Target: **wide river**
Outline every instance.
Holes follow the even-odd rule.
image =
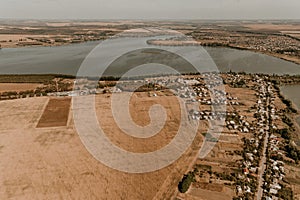
[[[85,58],[100,42],[91,42],[55,47],[35,47],[13,48],[8,48],[0,50],[0,74],[59,74],[76,75],[78,69]],[[242,71],[252,73],[281,74],[289,74],[291,75],[300,74],[300,65],[285,61],[277,58],[262,54],[249,51],[239,50],[227,48],[220,48],[206,47],[205,49],[221,72],[233,71],[238,72]],[[282,91],[285,96],[293,101],[295,105],[297,105],[300,110],[300,85],[288,86],[282,88]],[[118,75],[123,68],[118,68],[110,70],[108,75]],[[118,51],[118,44],[114,44],[105,55],[109,56],[110,52]],[[130,55],[133,59],[129,62],[136,62],[141,58]],[[144,39],[141,39],[137,42],[143,42]],[[184,70],[185,66],[179,66]],[[173,62],[178,63],[175,59]]]
[[[88,43],[74,44],[65,46],[53,47],[35,47],[13,48],[8,48],[0,50],[0,74],[50,74],[48,73],[60,74],[75,75],[81,64],[90,51],[94,49],[101,42],[86,42]],[[283,74],[300,74],[300,65],[285,61],[277,58],[262,54],[249,51],[239,50],[227,48],[220,48],[206,47],[205,49],[214,61],[221,72],[232,71],[239,72],[243,71],[252,73]],[[113,75],[117,74],[116,70]]]

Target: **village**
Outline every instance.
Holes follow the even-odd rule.
[[[200,32],[195,32],[198,38],[207,42],[203,45],[213,45],[208,42],[211,41],[219,41],[221,45],[230,45],[242,48],[245,48],[253,50],[264,51],[287,54],[292,55],[298,55],[299,50],[299,45],[297,45],[297,38],[289,37],[285,35],[276,34],[272,35],[266,35],[258,33],[253,33],[249,32],[242,35],[239,33],[229,35],[226,31],[217,31],[212,33],[207,31],[202,31]]]
[[[200,45],[207,46],[219,46],[230,47],[240,49],[244,49],[272,54],[272,55],[276,55],[281,58],[285,58],[286,56],[290,56],[294,58],[299,58],[299,35],[293,34],[293,31],[282,31],[282,32],[275,30],[261,30],[256,28],[255,25],[249,25],[249,27],[235,27],[231,29],[216,27],[212,29],[206,30],[205,28],[201,29],[195,30],[190,35],[202,44]]]
[[[136,85],[143,85],[137,90],[140,92],[148,92],[149,97],[158,97],[167,94],[165,90],[171,90],[175,96],[177,96],[184,100],[187,108],[195,102],[199,104],[199,109],[189,109],[189,120],[203,122],[209,120],[224,121],[223,127],[223,131],[218,138],[209,134],[202,133],[209,141],[223,143],[230,143],[230,138],[236,138],[240,146],[234,150],[231,150],[230,154],[237,159],[233,166],[227,167],[232,172],[211,172],[211,166],[202,164],[201,161],[197,161],[194,170],[184,177],[183,181],[192,174],[194,176],[190,184],[192,188],[202,187],[206,184],[217,184],[233,188],[232,198],[236,200],[251,199],[265,199],[269,200],[286,199],[293,199],[293,193],[288,183],[285,179],[286,174],[284,161],[288,155],[282,147],[284,144],[282,137],[279,133],[286,127],[284,120],[285,116],[277,106],[280,102],[279,92],[271,76],[263,75],[227,74],[220,75],[216,73],[205,73],[201,75],[192,75],[167,77],[145,78],[144,80],[124,81],[119,82],[113,87],[106,91],[110,93],[132,92],[136,89]],[[205,165],[206,173],[211,173],[209,176],[209,182],[204,184],[203,171],[197,167]],[[105,91],[105,89],[93,89],[80,95],[100,93]],[[234,90],[246,91],[246,95],[242,96]],[[184,188],[181,193],[188,191],[188,188]],[[183,195],[178,194],[178,200]],[[247,96],[247,92],[253,96]],[[220,109],[226,105],[226,109]],[[212,111],[212,107],[217,108]],[[181,187],[179,183],[179,192]],[[251,102],[247,101],[251,98]],[[223,182],[219,180],[225,179]],[[243,111],[245,108],[247,112]]]
[[[293,199],[293,193],[285,179],[286,174],[285,167],[285,163],[283,157],[287,154],[282,147],[285,144],[281,136],[275,133],[281,132],[286,125],[282,122],[285,115],[282,115],[282,111],[275,106],[279,103],[277,92],[269,76],[259,75],[254,75],[250,76],[244,75],[231,75],[221,76],[230,86],[236,88],[249,86],[254,92],[256,102],[250,107],[252,116],[248,114],[243,115],[238,106],[244,105],[244,101],[231,94],[226,91],[226,98],[216,102],[211,101],[209,97],[209,90],[205,88],[205,84],[194,86],[195,91],[199,91],[196,96],[201,105],[211,105],[216,103],[223,104],[230,106],[225,113],[218,115],[208,110],[199,112],[192,110],[190,113],[192,120],[202,120],[225,119],[224,130],[219,139],[219,143],[227,142],[224,137],[230,138],[236,136],[242,140],[242,148],[238,148],[232,152],[232,148],[230,154],[237,154],[241,157],[230,167],[226,164],[227,171],[224,167],[221,171],[212,171],[215,166],[216,158],[209,158],[202,161],[198,161],[193,171],[191,171],[182,179],[181,185],[185,181],[191,184],[193,193],[200,197],[195,188],[199,188],[207,192],[208,185],[214,187],[222,185],[235,187],[234,191],[233,199],[239,200],[248,199]],[[208,181],[204,174],[206,173],[209,168]],[[189,196],[179,194],[178,199]],[[193,178],[188,178],[191,173]],[[223,164],[218,164],[219,168]],[[188,187],[182,191],[187,191]],[[208,161],[213,159],[215,162]],[[235,109],[231,110],[234,105]],[[230,168],[235,170],[228,170]],[[216,192],[219,190],[212,190]]]
[[[167,95],[177,96],[184,101],[187,109],[190,123],[197,122],[207,127],[207,121],[219,121],[224,122],[218,137],[204,132],[200,133],[203,138],[216,143],[215,147],[206,158],[198,159],[189,173],[183,178],[178,187],[177,199],[183,199],[189,196],[201,197],[199,191],[206,192],[213,191],[212,199],[225,192],[227,196],[234,200],[255,199],[293,199],[293,192],[290,185],[286,179],[287,174],[286,163],[297,163],[297,159],[288,152],[285,145],[290,143],[291,137],[286,137],[296,130],[285,112],[296,112],[287,101],[282,101],[278,87],[275,83],[283,77],[263,75],[227,73],[222,74],[214,73],[205,73],[201,75],[164,76],[120,81],[110,80],[101,80],[77,79],[79,80],[57,78],[51,81],[45,82],[43,86],[29,92],[12,92],[2,93],[1,100],[46,96],[57,97],[109,94],[127,92],[146,92],[148,96],[157,98]],[[198,110],[190,105],[198,104]],[[183,182],[186,188],[181,188]],[[300,193],[294,190],[294,195]]]

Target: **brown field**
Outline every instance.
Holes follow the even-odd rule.
[[[71,98],[53,98],[51,99],[50,99],[40,119],[37,125],[37,128],[51,127],[66,126],[68,121],[69,112],[70,108]]]
[[[221,190],[223,191],[217,191],[213,190],[196,188],[190,189],[190,191],[186,194],[181,196],[186,200],[232,200],[234,194],[233,194],[231,189],[225,187]]]
[[[12,42],[18,42],[19,40],[23,40],[28,38],[29,37],[48,37],[45,35],[25,35],[21,34],[23,35],[19,34],[21,35],[15,34],[0,34],[0,41],[7,41],[12,40]]]
[[[167,113],[168,117],[166,124],[167,124],[161,131],[161,132],[150,138],[144,139],[134,138],[128,135],[123,133],[122,131],[114,121],[113,117],[111,112],[109,112],[111,107],[111,100],[110,95],[106,95],[107,98],[102,98],[101,96],[97,96],[96,101],[97,105],[101,105],[102,106],[97,108],[97,115],[101,117],[100,123],[102,128],[111,141],[118,144],[122,148],[132,152],[147,152],[154,151],[161,148],[167,144],[173,139],[176,134],[179,127],[180,121],[180,107],[177,101],[177,97],[173,96],[155,97],[148,97],[148,93],[136,93],[132,96],[130,107],[129,107],[132,118],[137,125],[144,126],[148,125],[150,123],[150,119],[148,113],[149,108],[154,104],[159,104],[163,106],[167,109]],[[122,143],[118,143],[118,141],[122,141]],[[134,130],[129,130],[130,132]]]
[[[281,31],[281,33],[292,36],[293,37],[300,39],[300,29],[296,31]]]
[[[110,168],[97,161],[86,149],[79,138],[75,130],[71,110],[69,122],[66,126],[54,127],[46,127],[57,125],[58,121],[45,121],[43,115],[51,117],[56,111],[50,110],[55,106],[62,108],[69,106],[70,99],[51,99],[49,103],[49,97],[39,97],[0,102],[0,133],[1,137],[0,144],[0,199],[134,199],[169,199],[176,192],[178,182],[190,167],[188,163],[193,163],[201,144],[201,134],[198,134],[190,148],[176,162],[165,168],[154,172],[143,174],[131,174],[118,171]],[[146,94],[140,94],[143,98],[137,95],[133,97],[134,106],[132,108],[136,112],[145,112],[144,110],[154,103],[161,102],[166,106],[167,113],[173,114],[161,133],[155,138],[150,138],[151,142],[137,141],[132,138],[127,138],[125,134],[119,138],[112,136],[113,131],[120,136],[122,135],[114,125],[109,116],[110,107],[104,103],[110,101],[106,95],[100,95],[96,97],[98,119],[106,131],[110,128],[108,135],[115,144],[133,151],[146,151],[157,149],[162,145],[168,143],[174,134],[173,122],[177,119],[176,101],[170,97],[148,98]],[[133,115],[135,123],[147,124],[147,114],[143,115],[145,122]],[[35,126],[40,121],[45,128],[41,129]],[[141,147],[140,142],[145,146],[145,150]],[[132,141],[131,145],[125,144]],[[100,116],[106,113],[106,117]]]
[[[38,87],[43,86],[40,84],[32,84],[28,83],[24,84],[16,83],[0,83],[0,92],[2,92],[17,91],[15,92],[30,90],[34,90]]]
[[[279,24],[281,25],[263,23],[264,24],[246,24],[243,26],[250,28],[254,30],[268,30],[285,31],[298,31],[300,30],[300,26],[298,25],[289,25]]]
[[[298,167],[289,165],[285,165],[286,169],[286,178],[289,183],[290,183],[291,187],[293,190],[295,200],[300,200],[300,169]]]
[[[240,141],[239,143],[241,144],[229,143],[225,143],[221,141],[222,142],[218,142],[212,150],[205,159],[206,161],[220,163],[219,166],[227,168],[228,167],[231,165],[235,165],[238,160],[242,159],[242,157],[234,154],[233,155],[229,155],[226,151],[230,151],[232,152],[235,150],[242,150],[242,146]],[[222,171],[224,171],[224,169],[219,170]]]

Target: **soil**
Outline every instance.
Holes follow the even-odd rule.
[[[38,123],[37,128],[54,127],[62,126],[66,126],[68,121],[69,114],[70,108],[71,98],[51,98],[48,103]]]

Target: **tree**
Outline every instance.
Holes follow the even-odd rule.
[[[286,200],[292,200],[293,198],[293,192],[291,188],[285,186],[281,186],[283,187],[278,191],[278,197]]]
[[[194,180],[194,174],[191,172],[187,173],[189,174],[184,175],[183,179],[179,182],[178,188],[181,193],[185,193],[189,188],[191,184]]]

